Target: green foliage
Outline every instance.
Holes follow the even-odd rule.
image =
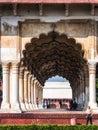
[[[96,88],[98,88],[98,78],[96,78]]]
[[[98,130],[98,126],[94,125],[47,125],[49,124],[43,125],[36,125],[32,124],[34,125],[2,125],[0,126],[0,130]]]
[[[2,65],[0,63],[0,79],[2,79]]]

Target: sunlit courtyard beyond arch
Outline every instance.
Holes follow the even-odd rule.
[[[43,108],[53,108],[58,109],[63,108],[67,109],[69,108],[70,110],[70,102],[72,99],[72,89],[70,85],[69,81],[64,78],[57,75],[57,76],[52,77],[47,80],[43,89]]]
[[[56,99],[72,99],[72,91],[69,81],[64,78],[58,76],[54,76],[56,77],[53,77],[46,81],[43,91],[43,98]]]

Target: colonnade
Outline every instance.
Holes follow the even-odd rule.
[[[15,62],[17,63],[2,63],[3,73],[3,100],[1,105],[1,109],[0,111],[7,112],[15,112],[30,111],[41,107],[42,99],[43,88],[34,75],[31,74],[26,68],[22,67],[19,66],[19,63]],[[89,74],[89,83],[88,92],[86,93],[86,97],[89,97],[87,102],[87,105],[89,105],[94,109],[98,108],[97,107],[96,98],[96,66],[97,62],[95,60],[91,60],[88,62]],[[37,101],[38,99],[38,103],[37,105]],[[85,87],[86,89],[86,86]]]
[[[85,81],[84,80],[82,74],[81,76],[80,85],[76,88],[79,89],[75,91],[74,94],[75,96],[76,91],[78,91],[77,98],[79,98],[79,101],[81,101],[80,105],[82,103],[84,107],[84,111],[86,109],[88,105],[91,106],[91,107],[93,110],[98,112],[98,109],[96,99],[96,66],[98,62],[95,58],[91,58],[93,59],[88,60],[88,66],[87,68],[86,66],[84,73],[85,71]],[[88,67],[88,70],[89,74],[87,74],[87,69]],[[83,82],[84,82],[86,83],[84,85]],[[85,90],[85,94],[84,96],[84,92]]]
[[[30,75],[32,74],[25,68],[19,67],[19,63],[15,62],[17,63],[2,63],[3,73],[3,100],[1,106],[1,112],[15,112],[30,111],[38,108],[41,107],[42,99],[42,95],[43,87],[38,81],[34,75]],[[36,100],[36,99],[38,100],[38,105]]]

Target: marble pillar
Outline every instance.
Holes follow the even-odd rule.
[[[30,73],[28,76],[28,101],[29,109],[32,110],[31,99],[31,79],[32,75]]]
[[[96,75],[95,77],[96,73],[96,62],[94,61],[90,61],[89,64],[89,101],[88,106],[89,104],[92,108],[96,108],[97,107],[96,98]]]
[[[32,76],[31,83],[31,103],[34,110],[34,76]]]
[[[10,103],[11,107],[11,112],[21,112],[19,101],[19,63],[15,62],[16,63],[12,63],[12,68],[11,81],[10,95],[10,101],[11,105]]]
[[[29,72],[26,70],[25,69],[24,76],[24,101],[26,108],[27,111],[30,109],[28,103],[28,76]]]
[[[26,108],[24,102],[24,68],[22,67],[20,67],[19,72],[19,98],[20,106],[22,111],[26,111]]]
[[[34,83],[34,109],[37,109],[37,105],[36,101],[37,97],[37,80],[35,78]]]
[[[9,104],[10,106],[9,101],[9,63],[4,63],[2,64],[3,72],[3,100],[1,106],[1,110],[6,112],[7,109],[9,109]]]

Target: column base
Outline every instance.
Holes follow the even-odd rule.
[[[96,109],[97,107],[97,103],[95,102],[96,103],[92,102],[89,102],[88,104],[92,109]]]
[[[39,103],[39,109],[42,109],[43,108],[41,103],[40,105]]]
[[[97,108],[93,108],[93,113],[98,113],[98,106]]]
[[[21,104],[20,102],[20,107],[22,111],[27,111],[25,104],[22,102]]]
[[[10,109],[10,107],[9,103],[5,102],[2,102],[1,107],[1,111],[4,111],[7,112],[5,111]]]
[[[20,107],[19,103],[13,103],[15,104],[11,104],[11,107],[10,112],[13,113],[22,113],[22,111]]]
[[[29,111],[30,111],[30,108],[28,103],[25,103],[26,110]]]
[[[33,110],[32,104],[30,102],[29,104],[30,110]]]
[[[32,104],[33,111],[34,109],[34,104],[32,102],[31,106]]]
[[[37,104],[34,104],[34,110],[38,109]]]

